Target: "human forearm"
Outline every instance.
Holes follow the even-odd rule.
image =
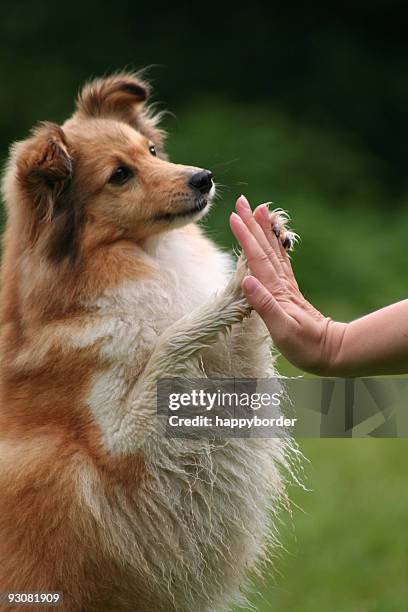
[[[381,309],[347,324],[333,323],[328,326],[323,362],[317,373],[328,376],[363,376],[408,373],[408,300],[404,300]]]

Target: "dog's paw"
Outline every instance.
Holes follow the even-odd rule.
[[[270,219],[272,230],[276,236],[280,241],[282,245],[286,251],[292,251],[295,245],[299,239],[298,235],[293,232],[287,229],[287,225],[289,221],[289,217],[287,213],[281,209],[276,209],[270,212]]]

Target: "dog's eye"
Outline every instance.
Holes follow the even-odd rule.
[[[157,152],[155,147],[154,145],[150,145],[149,147],[149,151],[153,156],[157,156]]]
[[[125,166],[120,166],[115,169],[111,176],[110,175],[109,183],[116,185],[122,185],[128,181],[133,175],[132,170]]]

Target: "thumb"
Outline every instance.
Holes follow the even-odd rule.
[[[282,330],[287,326],[287,316],[272,294],[253,276],[247,276],[243,281],[242,288],[246,298],[250,305],[257,311],[264,321],[274,339],[278,336],[282,334]]]

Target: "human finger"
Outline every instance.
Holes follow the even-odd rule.
[[[252,273],[264,283],[267,287],[276,289],[280,282],[280,277],[278,272],[253,235],[243,221],[240,216],[233,212],[230,217],[230,223],[231,229],[241,246],[248,261],[249,267]]]
[[[277,254],[268,240],[262,228],[254,217],[248,201],[244,196],[240,196],[236,203],[236,210],[238,214],[259,244],[262,249],[279,273],[283,273],[281,263]]]

